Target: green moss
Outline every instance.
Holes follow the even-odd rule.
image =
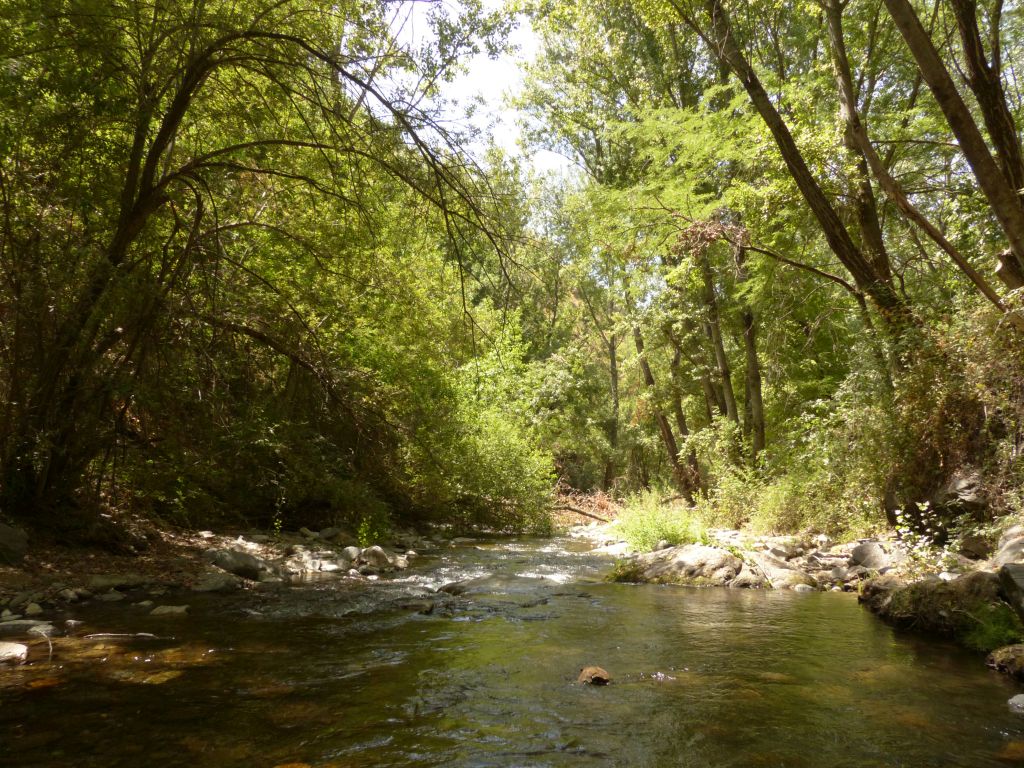
[[[991,574],[973,573],[952,582],[920,581],[892,592],[888,602],[883,604],[879,614],[902,627],[923,632],[950,636],[966,647],[984,652],[1021,641],[1024,636],[1024,626],[1013,610],[999,598],[997,584]]]
[[[644,581],[642,578],[642,567],[637,561],[629,559],[621,559],[617,560],[611,571],[606,578],[608,582],[623,583],[636,583]]]
[[[959,639],[966,647],[986,653],[997,648],[1021,642],[1024,637],[1024,627],[1015,612],[1005,603],[982,605],[978,610],[970,615],[971,625],[965,627]]]

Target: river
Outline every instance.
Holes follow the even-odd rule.
[[[894,632],[860,607],[851,595],[608,584],[601,580],[612,564],[583,542],[569,539],[474,541],[421,558],[398,579],[358,585],[348,580],[316,582],[265,593],[224,596],[186,595],[190,616],[158,618],[125,604],[80,607],[69,638],[55,638],[53,661],[0,672],[0,766],[140,767],[144,766],[402,766],[857,767],[1000,766],[1024,764],[1024,719],[1009,712],[1006,702],[1020,687],[985,668],[978,657],[946,644]],[[593,663],[607,669],[613,679],[608,687],[576,684],[579,668]],[[464,595],[435,594],[436,587],[475,578]],[[83,639],[96,633],[153,633],[156,637]]]

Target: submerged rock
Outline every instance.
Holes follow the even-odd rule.
[[[0,622],[0,637],[5,636],[21,636],[34,635],[49,636],[53,634],[54,630],[54,625],[48,622],[26,619],[19,619]]]
[[[586,666],[581,669],[577,681],[578,683],[594,685],[607,685],[611,680],[609,673],[601,667],[595,666]]]
[[[189,605],[162,605],[154,608],[149,615],[154,616],[179,616],[186,615],[189,610]]]
[[[1018,714],[1024,714],[1024,694],[1018,694],[1008,700],[1008,705],[1011,710],[1012,711]]]
[[[192,590],[196,592],[201,592],[224,593],[238,590],[241,585],[237,576],[226,573],[222,574],[212,573],[203,577],[192,586]]]

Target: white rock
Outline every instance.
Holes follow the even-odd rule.
[[[8,642],[0,642],[0,664],[5,663],[23,663],[27,660],[28,648],[23,644]]]
[[[1020,714],[1024,714],[1024,694],[1018,694],[1009,699],[1008,702],[1009,708],[1015,713]]]

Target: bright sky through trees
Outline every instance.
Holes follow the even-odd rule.
[[[464,72],[446,86],[443,109],[446,124],[471,127],[481,131],[481,140],[473,143],[473,150],[483,153],[489,140],[512,156],[521,157],[535,173],[566,172],[573,165],[570,160],[550,150],[523,147],[521,143],[520,121],[527,119],[522,112],[511,107],[509,101],[520,92],[523,84],[523,66],[535,58],[539,42],[526,16],[518,14],[505,51],[492,58],[482,51],[466,63]],[[434,4],[414,1],[400,3],[391,23],[400,44],[418,48],[434,38],[428,16]],[[484,5],[487,10],[499,10],[503,4],[500,0],[486,0]]]

